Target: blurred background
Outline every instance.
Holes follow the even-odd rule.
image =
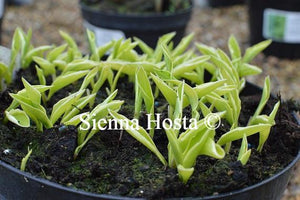
[[[4,8],[1,33],[1,43],[3,46],[10,47],[13,34],[16,27],[20,27],[27,31],[30,27],[33,32],[32,42],[35,46],[52,44],[53,43],[58,45],[63,42],[59,34],[58,30],[62,30],[70,34],[76,41],[81,50],[85,53],[88,53],[88,46],[85,34],[85,30],[79,4],[77,0],[9,0],[8,4]],[[194,32],[195,36],[194,41],[227,50],[227,41],[230,35],[234,35],[240,44],[243,51],[249,46],[250,39],[248,6],[241,0],[236,0],[235,5],[216,7],[205,0],[195,0],[191,19],[186,29],[186,33]],[[278,58],[274,56],[266,56],[261,54],[252,63],[263,68],[263,73],[258,76],[249,77],[248,80],[262,86],[265,76],[270,75],[274,94],[281,94],[283,99],[288,99],[292,98],[298,101],[300,100],[300,54],[297,59]],[[300,200],[300,168],[298,164],[295,174],[290,182],[289,186],[284,195],[283,200]],[[300,42],[297,48],[299,49]]]

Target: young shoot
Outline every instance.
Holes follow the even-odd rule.
[[[206,155],[217,159],[221,159],[225,156],[225,152],[221,146],[214,141],[215,131],[214,129],[209,129],[205,122],[205,118],[197,122],[197,128],[189,129],[182,133],[178,137],[175,131],[172,127],[166,127],[165,131],[169,141],[169,145],[168,152],[172,156],[169,156],[169,167],[176,167],[179,174],[180,179],[185,183],[186,183],[194,171],[194,167],[197,157],[201,155]],[[214,113],[219,117],[215,118],[211,118],[210,124],[214,124],[226,113]]]
[[[166,165],[167,163],[162,154],[160,153],[155,144],[150,136],[150,134],[142,127],[130,120],[124,116],[114,111],[110,110],[109,112],[112,117],[117,120],[117,123],[133,137],[145,146],[156,155],[163,164]]]
[[[246,135],[244,135],[242,141],[241,147],[239,152],[238,159],[242,164],[242,165],[246,165],[246,164],[248,161],[250,157],[251,153],[251,148],[249,151],[248,148],[248,144]]]
[[[267,77],[266,77],[263,90],[261,99],[257,108],[254,114],[250,119],[248,123],[248,125],[267,124],[271,125],[270,126],[264,130],[261,131],[259,135],[259,144],[257,149],[260,153],[261,152],[264,144],[269,136],[270,131],[272,126],[275,125],[275,117],[280,105],[280,102],[277,102],[274,107],[272,111],[269,116],[265,115],[261,115],[261,113],[267,102],[270,96],[270,90],[271,92],[270,85],[270,80],[269,76]]]
[[[32,153],[32,149],[29,149],[29,146],[28,148],[28,152],[24,158],[22,159],[20,169],[21,171],[25,171],[27,163]]]
[[[154,135],[154,131],[155,123],[153,123],[154,119],[154,98],[149,80],[149,78],[143,68],[139,68],[137,71],[135,79],[135,91],[136,95],[135,100],[135,118],[138,119],[140,114],[142,101],[143,102],[145,103],[147,113],[150,114],[151,118],[151,123],[150,136],[153,137]]]
[[[23,110],[17,109],[13,109],[9,111],[5,111],[5,114],[8,120],[13,123],[21,127],[27,128],[25,127],[30,127],[30,119],[27,114]]]
[[[20,105],[22,109],[35,123],[38,131],[42,131],[44,126],[46,128],[51,128],[53,125],[49,118],[48,117],[45,109],[41,104],[41,96],[42,96],[40,91],[31,85],[24,79],[22,79],[22,81],[25,87],[25,91],[14,94],[10,93],[10,96]]]
[[[78,126],[78,142],[77,140],[78,145],[74,153],[74,158],[76,158],[81,150],[86,144],[96,133],[106,129],[106,121],[109,117],[109,112],[114,111],[116,112],[120,110],[121,106],[124,102],[119,100],[114,100],[117,94],[117,89],[101,103],[96,106],[91,112],[81,113],[74,116],[77,113],[73,110],[75,109],[71,110],[72,114],[71,116],[68,114],[63,117],[64,124],[69,125]],[[93,100],[94,94],[80,101],[79,104],[80,107],[85,105],[89,103],[89,101]],[[66,121],[66,118],[70,120]]]

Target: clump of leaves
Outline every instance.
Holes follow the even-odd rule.
[[[248,125],[244,127],[239,124],[239,119],[241,107],[240,93],[245,86],[246,75],[254,75],[260,73],[261,69],[249,63],[255,56],[269,45],[271,41],[265,41],[247,49],[243,56],[236,40],[232,35],[228,42],[230,57],[224,51],[201,44],[196,45],[201,55],[194,49],[189,47],[193,38],[193,34],[186,36],[175,48],[171,41],[176,33],[169,33],[159,38],[156,48],[151,48],[138,38],[123,40],[112,41],[103,46],[96,47],[94,32],[87,30],[87,35],[91,53],[85,57],[81,54],[75,41],[66,33],[60,32],[66,43],[58,46],[46,46],[34,48],[30,43],[31,31],[26,34],[20,29],[16,29],[12,49],[11,63],[16,62],[17,53],[21,55],[22,68],[27,69],[34,60],[36,64],[37,79],[40,85],[32,85],[23,78],[24,89],[9,95],[14,99],[5,112],[6,120],[24,128],[35,126],[37,130],[41,132],[56,125],[66,126],[70,125],[78,127],[78,136],[77,147],[74,153],[76,159],[80,152],[95,134],[100,134],[108,125],[108,121],[112,120],[157,156],[163,165],[177,169],[180,179],[186,184],[194,171],[194,166],[198,157],[203,155],[222,160],[227,152],[229,154],[232,141],[241,140],[240,152],[237,158],[244,166],[251,157],[251,151],[248,147],[247,137],[254,134],[259,134],[259,142],[257,150],[261,152],[273,126],[280,103],[275,104],[273,110],[269,115],[261,114],[270,96],[270,78],[266,77],[261,100],[257,109],[249,120]],[[128,77],[128,81],[134,84],[135,108],[132,112],[133,119],[120,114],[124,100],[117,100],[118,86],[119,79],[124,76]],[[163,123],[163,130],[168,140],[168,159],[162,155],[154,143],[155,133],[158,121],[155,117],[155,112],[166,112],[168,117]],[[7,84],[12,81],[12,65],[3,67],[0,62],[0,72]],[[226,120],[231,127],[216,140],[216,125],[222,120]],[[62,92],[65,88],[78,85],[78,90],[66,94],[53,104],[49,104],[53,97]],[[150,122],[147,130],[138,123],[141,112],[148,114]],[[186,128],[184,112],[190,110],[189,122]],[[24,169],[31,152],[30,150],[23,162],[22,169]],[[210,81],[205,81],[205,71],[212,75]],[[157,107],[156,102],[162,97],[164,105]],[[140,55],[134,50],[138,45],[144,53]]]

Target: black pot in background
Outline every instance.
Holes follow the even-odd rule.
[[[5,163],[0,160],[0,200],[37,200],[35,199],[51,200],[55,199],[58,200],[117,200],[136,199],[134,198],[130,198],[99,194],[90,193],[66,187],[60,185],[41,178],[35,177],[30,174],[21,171]],[[174,199],[189,200],[193,199],[210,200],[280,200],[281,197],[288,183],[288,181],[293,171],[294,166],[300,159],[300,150],[298,154],[292,162],[280,172],[269,178],[261,182],[243,189],[228,193],[200,198],[176,198]],[[244,95],[254,95],[262,92],[261,88],[249,83],[247,83],[245,88],[242,93]],[[295,114],[295,119],[299,120]]]
[[[250,43],[255,44],[263,40],[268,39],[272,39],[273,41],[271,45],[263,52],[268,55],[272,55],[283,58],[288,58],[292,59],[296,58],[300,58],[300,0],[248,0],[247,3],[249,7],[249,14],[250,36]]]
[[[208,0],[209,5],[212,7],[222,7],[235,5],[239,4],[243,4],[246,2],[243,0]]]
[[[141,15],[139,14],[127,14],[107,13],[96,10],[90,7],[80,3],[82,14],[84,21],[85,27],[90,29],[95,32],[96,37],[98,46],[114,39],[118,39],[122,37],[126,37],[127,38],[135,36],[141,39],[150,46],[154,48],[156,44],[159,37],[164,34],[175,31],[176,35],[173,39],[174,45],[178,44],[184,35],[185,29],[190,19],[192,7],[183,11],[178,12],[174,13],[159,13]]]
[[[8,4],[13,5],[27,5],[32,4],[34,0],[8,0]]]

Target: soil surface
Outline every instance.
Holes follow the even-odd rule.
[[[257,135],[249,137],[249,147],[253,150],[250,159],[246,166],[236,161],[240,146],[240,141],[233,142],[231,152],[222,161],[201,155],[197,160],[194,174],[187,184],[183,184],[178,178],[176,169],[165,168],[151,152],[124,131],[103,131],[95,135],[83,149],[78,158],[74,160],[73,155],[77,142],[77,131],[75,127],[68,127],[58,125],[41,133],[32,128],[21,128],[10,123],[6,125],[0,122],[0,159],[19,169],[22,158],[26,155],[29,146],[33,151],[25,170],[35,175],[72,188],[76,188],[91,192],[134,197],[145,197],[151,199],[167,197],[204,196],[228,192],[252,185],[273,175],[289,164],[298,153],[300,137],[300,128],[293,119],[289,112],[298,108],[293,102],[282,103],[276,119],[276,124],[272,129],[270,136],[261,153],[255,150],[258,144]],[[239,121],[241,126],[245,126],[259,103],[260,96],[242,96],[242,114]],[[132,84],[124,84],[126,76],[119,83],[118,87],[120,92],[116,98],[128,101],[120,112],[126,114],[134,112],[129,105],[134,99],[133,88]],[[156,144],[163,155],[167,158],[167,139],[164,133],[157,131],[154,138]],[[0,104],[1,122],[3,118],[3,112],[11,100],[7,92],[13,92],[21,85],[16,85],[0,95],[1,106]],[[271,99],[262,113],[269,114],[277,100]],[[217,131],[216,137],[229,129],[224,121]],[[29,71],[20,71],[19,76],[27,77],[31,75]],[[56,94],[60,99],[65,92]],[[158,105],[162,105],[166,102],[158,100]]]

